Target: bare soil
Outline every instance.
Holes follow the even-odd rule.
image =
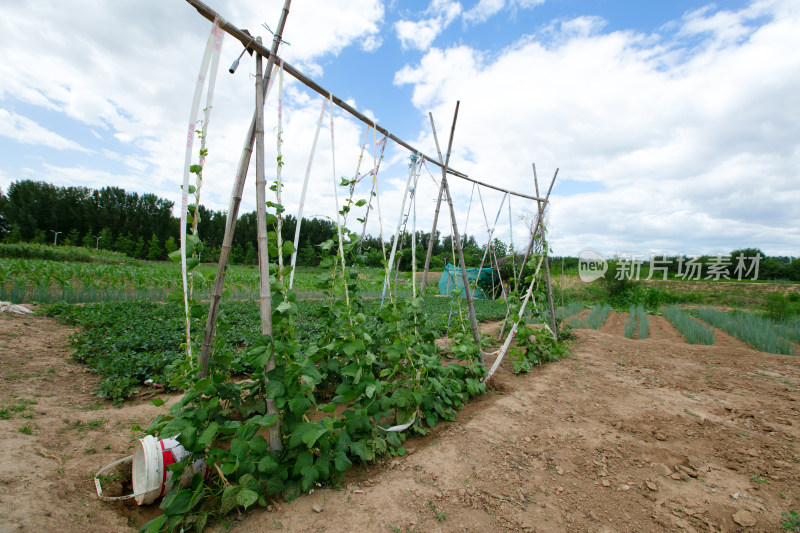
[[[800,425],[800,366],[796,358],[758,352],[717,330],[716,346],[689,346],[664,318],[651,315],[649,338],[629,341],[621,333],[628,314],[612,314],[600,331],[577,330],[569,358],[537,368],[530,375],[513,376],[507,367],[496,375],[489,393],[470,404],[453,423],[440,424],[429,436],[407,440],[409,454],[352,470],[341,487],[318,489],[312,494],[242,515],[232,525],[232,531],[545,531],[780,531],[781,512],[800,508]],[[7,409],[36,401],[0,423],[0,531],[126,531],[156,514],[158,509],[100,502],[96,497],[91,475],[104,465],[129,453],[137,436],[130,429],[133,424],[144,425],[161,410],[143,399],[117,409],[91,394],[98,379],[69,358],[69,329],[46,317],[0,315],[0,407]]]

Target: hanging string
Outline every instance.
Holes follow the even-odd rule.
[[[307,192],[313,160],[316,149],[320,131],[326,109],[329,101],[323,97],[321,110],[318,120],[305,174],[297,216],[294,240],[294,250],[291,257],[291,269],[289,285],[289,289],[292,289],[295,272],[297,254],[299,245],[299,240],[305,200]]]
[[[182,190],[180,229],[181,242],[180,247],[182,286],[184,294],[185,318],[185,331],[187,358],[191,361],[191,331],[189,299],[193,289],[188,273],[187,258],[187,221],[189,182],[191,167],[192,150],[201,95],[210,66],[211,80],[216,78],[218,64],[224,33],[220,27],[221,19],[218,14],[214,20],[202,59],[191,107],[187,135]],[[214,82],[210,81],[208,88],[207,101],[204,117],[203,138],[207,129],[207,124],[210,118],[211,103],[213,98]],[[196,227],[197,210],[195,210],[193,224],[195,231]]]
[[[513,279],[517,278],[514,251],[514,236],[513,229],[512,216],[511,197],[509,197],[508,207],[509,215],[510,249],[510,254],[511,258]]]
[[[336,213],[337,232],[339,243],[339,250],[342,263],[342,274],[345,297],[348,310],[348,316],[352,324],[352,320],[349,315],[350,311],[349,293],[347,285],[346,268],[343,244],[343,236],[341,226],[341,222],[340,209],[338,197],[338,182],[335,165],[334,127],[334,105],[332,97],[332,93],[329,93],[330,119],[331,149],[331,154],[333,177],[334,194]]]
[[[281,148],[283,141],[282,137],[283,133],[282,122],[283,86],[283,79],[284,63],[281,59],[279,70],[278,114],[277,153],[276,186],[276,217],[277,221],[276,236],[278,255],[278,278],[281,284],[283,284],[283,253],[282,230],[282,205],[281,200],[282,178],[282,170],[283,164]]]
[[[381,306],[382,307],[391,278],[391,272],[396,254],[398,241],[401,235],[406,202],[414,172],[415,164],[411,164],[410,167],[407,182],[403,192],[403,197],[401,205],[400,212],[389,260],[386,264],[385,278],[382,291]]]

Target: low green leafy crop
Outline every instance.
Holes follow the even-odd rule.
[[[183,308],[179,305],[136,301],[132,302],[111,302],[79,306],[60,303],[47,306],[43,312],[79,329],[73,336],[74,358],[83,363],[103,378],[98,393],[116,402],[122,401],[138,390],[146,379],[153,379],[156,384],[168,385],[172,380],[173,365],[182,357]],[[258,337],[259,323],[259,311],[256,302],[235,301],[224,303],[221,307],[216,344],[216,355],[224,361],[226,375],[239,375],[249,371],[241,350],[253,344]],[[295,301],[298,342],[309,344],[318,343],[325,338],[327,309],[322,301],[315,300]],[[426,297],[423,303],[429,326],[437,338],[446,332],[450,311],[449,299]],[[476,315],[479,321],[503,318],[506,308],[502,302],[490,300],[475,300]],[[380,300],[363,300],[364,316],[373,316],[380,308]],[[208,312],[205,304],[203,312]]]

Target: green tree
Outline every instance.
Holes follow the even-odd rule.
[[[4,238],[4,242],[9,243],[17,243],[22,240],[22,236],[20,228],[18,224],[13,224],[11,230]]]
[[[244,260],[244,264],[253,265],[257,264],[257,256],[255,248],[251,242],[247,242],[245,245]]]
[[[160,259],[163,253],[163,249],[160,244],[160,241],[155,233],[153,233],[149,242],[148,246],[147,259],[152,260],[156,260]]]
[[[174,237],[173,236],[169,236],[165,242],[165,247],[166,251],[168,254],[173,252],[177,250],[178,246]]]
[[[89,249],[94,249],[97,245],[96,238],[94,237],[92,228],[90,227],[86,234],[84,236],[82,240],[82,246]]]
[[[113,250],[130,256],[133,250],[134,244],[131,233],[125,234],[120,233],[116,239],[113,244]]]
[[[131,256],[139,259],[144,258],[145,242],[144,238],[141,235],[132,246],[132,251]]]
[[[69,231],[64,240],[64,246],[78,246],[80,243],[80,234],[76,227]]]
[[[106,227],[101,232],[99,236],[99,240],[97,245],[100,249],[107,250],[112,250],[113,248],[114,240],[113,233],[110,229]]]

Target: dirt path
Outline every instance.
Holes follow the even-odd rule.
[[[617,332],[578,330],[571,357],[518,378],[503,370],[490,393],[469,405],[455,423],[442,424],[427,437],[406,442],[411,453],[354,471],[340,489],[321,489],[269,511],[261,509],[243,516],[232,531],[434,531],[778,531],[782,512],[800,508],[800,425],[800,364],[796,358],[756,352],[732,338],[713,346],[689,346],[664,318],[651,316],[649,339],[630,341]],[[90,393],[95,379],[67,359],[68,330],[45,318],[0,317],[0,360],[4,373],[0,398],[4,406],[23,397],[39,402],[29,408],[32,420],[19,416],[0,422],[0,436],[7,445],[0,461],[0,531],[127,531],[128,518],[139,510],[97,501],[90,480],[91,472],[128,452],[135,437],[129,427],[135,422],[145,423],[160,410],[145,403],[118,409],[101,404]],[[27,436],[18,430],[27,424],[37,424],[39,431]],[[38,455],[40,449],[64,462]]]

